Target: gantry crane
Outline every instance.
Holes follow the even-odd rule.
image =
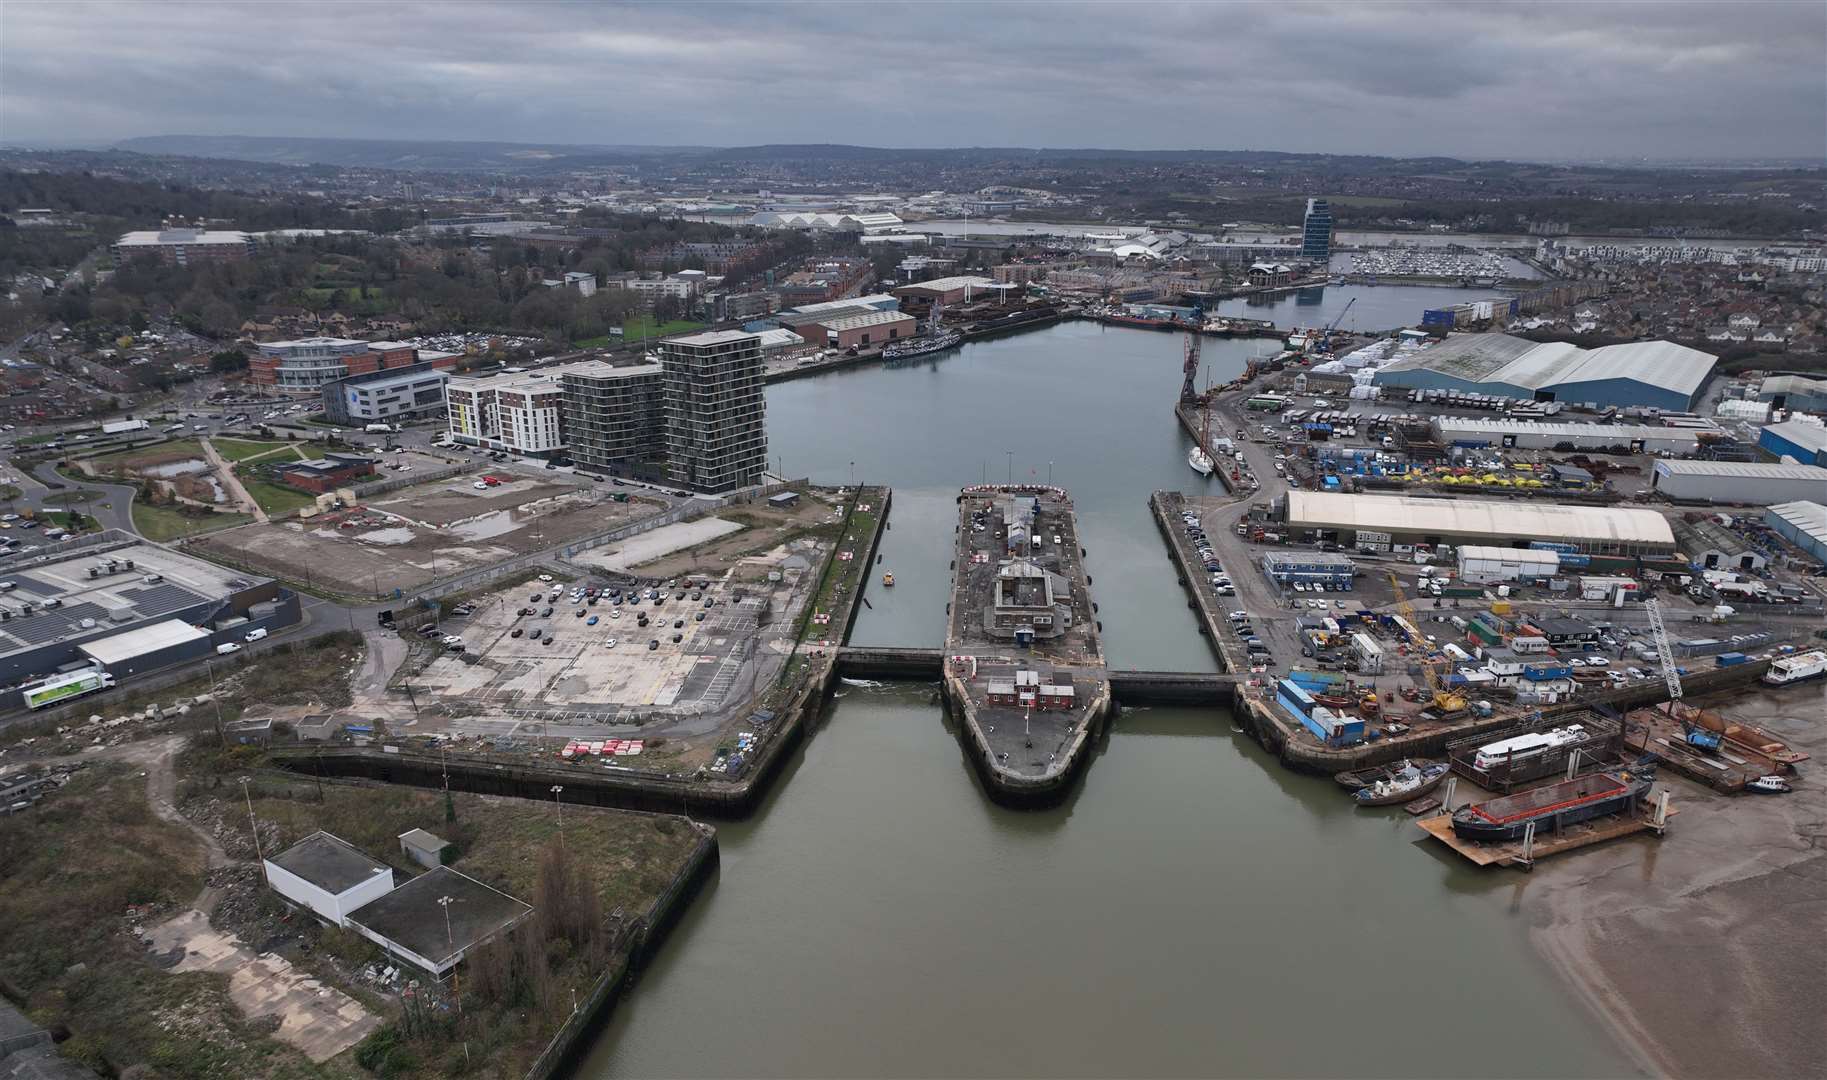
[[[1671,717],[1674,713],[1674,703],[1682,699],[1683,691],[1675,659],[1657,598],[1651,597],[1645,601],[1643,605],[1669,696],[1667,711]]]
[[[1183,384],[1180,399],[1181,404],[1192,404],[1201,400],[1195,382],[1200,365],[1203,319],[1202,305],[1194,304],[1191,317],[1192,325],[1187,332],[1184,345]]]

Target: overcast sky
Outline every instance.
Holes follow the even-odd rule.
[[[1827,157],[1827,3],[1646,3],[1176,4],[907,3],[770,5],[458,3],[48,3],[0,1],[0,136],[9,141],[104,141],[145,134],[234,134],[640,144],[853,143],[880,146],[1012,146],[1249,149],[1524,158]]]

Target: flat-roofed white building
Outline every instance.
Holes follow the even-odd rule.
[[[1755,462],[1692,460],[1661,460],[1653,463],[1652,488],[1672,500],[1745,505],[1770,505],[1798,501],[1827,502],[1827,468],[1809,465]]]
[[[1497,501],[1292,491],[1286,496],[1286,520],[1291,529],[1338,535],[1339,543],[1355,544],[1358,532],[1386,533],[1392,543],[1460,544],[1494,541],[1496,546],[1526,547],[1532,539],[1569,544],[1579,550],[1594,553],[1644,553],[1673,551],[1676,542],[1669,521],[1656,511],[1639,508],[1563,505],[1529,501]]]
[[[331,834],[321,831],[311,834],[280,853],[262,861],[268,885],[281,895],[338,927],[345,926],[350,913],[392,891],[395,884],[391,868]]]

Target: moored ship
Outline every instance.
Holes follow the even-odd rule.
[[[1771,685],[1787,685],[1820,677],[1827,673],[1827,652],[1814,651],[1775,659],[1761,679]]]
[[[1512,841],[1522,838],[1531,822],[1539,829],[1569,825],[1629,810],[1648,794],[1654,775],[1641,770],[1596,773],[1524,792],[1462,807],[1453,813],[1452,829],[1459,838],[1484,842]]]

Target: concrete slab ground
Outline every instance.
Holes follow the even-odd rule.
[[[664,526],[630,538],[617,544],[580,554],[573,561],[617,572],[625,572],[644,563],[744,529],[745,525],[717,517],[707,517]]]
[[[411,590],[437,579],[549,548],[666,510],[668,503],[643,496],[624,503],[612,502],[603,489],[520,477],[480,491],[474,486],[483,471],[387,493],[348,511],[327,513],[305,520],[227,530],[197,542],[199,547],[231,563],[273,573],[349,595],[381,595],[394,589]]]
[[[315,1063],[322,1063],[353,1046],[379,1027],[381,1021],[348,995],[298,971],[280,956],[254,954],[235,935],[211,927],[204,913],[191,909],[146,932],[146,940],[160,953],[182,948],[184,954],[174,971],[202,971],[229,975],[229,997],[249,1019],[275,1015],[281,1020],[275,1037],[301,1051]]]

